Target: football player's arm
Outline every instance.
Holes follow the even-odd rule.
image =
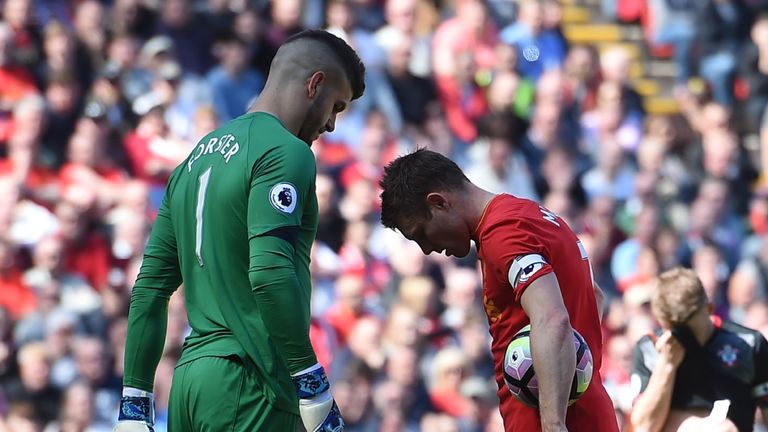
[[[521,297],[521,304],[531,323],[531,331],[530,336],[533,361],[539,384],[539,408],[543,431],[555,431],[566,430],[565,419],[568,401],[576,366],[575,360],[576,356],[573,340],[573,332],[557,279],[552,271],[537,278],[526,288]]]
[[[302,291],[294,264],[294,250],[298,226],[277,228],[262,235],[251,238],[249,242],[250,256],[249,278],[253,293],[257,300],[259,311],[270,337],[287,365],[290,373],[296,373],[315,364],[317,360],[309,339],[310,315],[302,299]]]
[[[311,151],[297,152],[294,146],[287,145],[272,150],[255,163],[251,175],[247,217],[249,237],[249,278],[253,294],[256,298],[260,314],[271,339],[287,365],[289,372],[293,374],[318,362],[309,340],[310,316],[309,301],[302,288],[298,277],[295,251],[305,206],[314,181],[314,161]],[[285,196],[285,206],[276,198],[281,191]]]
[[[180,285],[182,281],[178,259],[176,240],[172,225],[167,192],[156,218],[144,254],[141,268],[131,294],[124,362],[123,397],[121,402],[119,430],[146,430],[125,428],[151,426],[153,421],[152,408],[153,398],[152,393],[155,372],[162,354],[166,335],[168,302],[172,294]]]
[[[593,288],[595,296],[597,306],[598,318],[601,323],[602,321],[604,312],[605,304],[605,300],[606,298],[604,292],[596,281],[593,278]]]
[[[314,194],[315,162],[313,153],[307,147],[297,151],[285,146],[275,150],[254,166],[248,201],[248,223],[250,259],[249,268],[249,279],[259,312],[270,338],[286,364],[294,383],[299,401],[299,412],[306,431],[339,430],[344,424],[336,404],[330,392],[330,386],[325,372],[318,362],[309,337],[311,311],[309,287],[302,287],[296,267],[307,264],[297,262],[296,247],[305,206],[309,203],[309,195]]]
[[[635,402],[630,418],[631,423],[635,432],[656,432],[662,430],[667,421],[670,409],[677,369],[684,355],[684,350],[681,344],[673,337],[670,331],[666,331],[656,340],[641,340],[636,348],[633,363],[633,375],[639,375],[637,371],[641,369],[648,370],[645,364],[645,358],[656,356],[657,360],[648,377],[641,382],[640,393]]]

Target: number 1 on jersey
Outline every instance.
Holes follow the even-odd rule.
[[[203,261],[201,253],[202,245],[203,215],[206,193],[212,167],[208,167],[199,177],[199,186],[197,198],[196,215],[196,225],[195,248],[197,259],[200,266],[203,266]]]

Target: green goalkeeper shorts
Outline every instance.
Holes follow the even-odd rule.
[[[280,431],[293,432],[299,430],[300,416],[273,407],[262,392],[262,386],[257,380],[256,373],[243,363],[239,356],[229,357],[202,357],[179,366],[175,370],[172,383],[168,406],[168,432],[226,432]]]

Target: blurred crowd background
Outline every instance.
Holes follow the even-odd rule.
[[[629,382],[634,341],[656,327],[648,305],[656,275],[675,265],[690,266],[698,272],[719,316],[768,332],[768,150],[768,43],[768,6],[762,0],[543,0],[3,0],[0,27],[0,431],[109,431],[117,416],[130,292],[167,176],[205,133],[245,112],[262,87],[274,51],[290,35],[305,28],[326,28],[350,42],[367,65],[367,93],[337,120],[336,130],[315,143],[320,224],[312,265],[314,281],[312,340],[351,431],[501,431],[484,306],[476,258],[424,257],[418,247],[379,225],[377,180],[388,160],[415,147],[427,147],[451,156],[477,184],[489,190],[537,200],[566,219],[588,249],[598,282],[607,291],[602,377],[615,403],[617,420],[624,427],[634,397]],[[172,371],[187,329],[182,288],[171,298],[166,346],[156,377],[157,431],[164,431]],[[649,79],[661,66],[667,66],[667,78]]]

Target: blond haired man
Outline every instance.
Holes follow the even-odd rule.
[[[635,431],[753,431],[756,406],[761,407],[764,419],[768,413],[768,343],[761,333],[711,315],[713,308],[696,273],[689,269],[675,268],[662,274],[651,302],[653,314],[662,326],[659,332],[639,339],[634,351],[632,384],[638,395],[632,411],[631,421]]]

